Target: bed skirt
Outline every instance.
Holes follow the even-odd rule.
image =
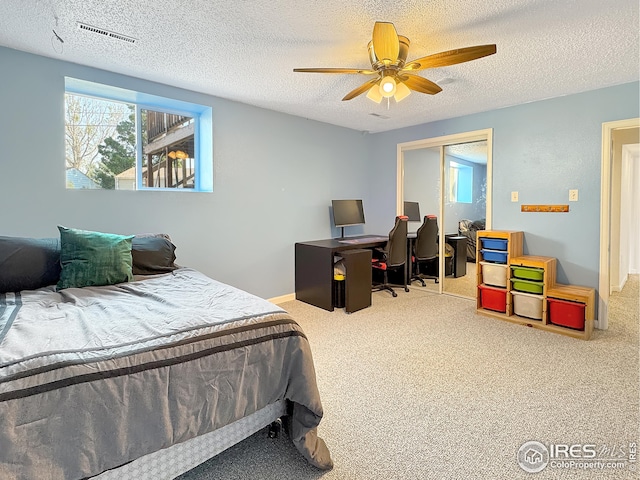
[[[107,471],[91,478],[97,480],[121,480],[125,478],[164,480],[171,480],[197,466],[257,432],[285,414],[286,404],[285,400],[279,400],[250,415],[214,431],[144,456],[118,468]]]

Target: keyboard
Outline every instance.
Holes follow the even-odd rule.
[[[346,239],[338,240],[339,243],[352,244],[362,244],[367,243],[387,241],[388,239],[387,237],[379,236],[366,236],[368,237],[350,238]]]

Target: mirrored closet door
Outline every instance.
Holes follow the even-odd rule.
[[[415,214],[416,202],[420,213],[420,220],[409,218],[409,233],[416,232],[423,222],[425,214],[434,216],[437,223],[437,251],[435,260],[421,262],[420,272],[429,277],[436,276],[439,281],[429,278],[424,278],[425,287],[418,280],[412,283],[413,287],[475,299],[476,270],[475,256],[476,230],[490,229],[490,214],[491,130],[485,130],[415,142],[400,145],[399,153],[398,212],[404,212],[405,203]]]
[[[444,292],[467,297],[475,297],[476,281],[475,247],[476,239],[476,231],[484,229],[486,224],[487,140],[444,146],[444,170],[445,184],[443,218],[443,230],[445,234],[445,274],[443,286]]]

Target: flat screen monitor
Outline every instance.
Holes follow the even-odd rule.
[[[421,221],[419,206],[419,202],[412,202],[404,201],[404,215],[408,216],[408,221]]]
[[[362,200],[332,200],[332,205],[334,221],[334,225],[337,227],[342,227],[347,226],[364,224],[365,222],[363,206]]]

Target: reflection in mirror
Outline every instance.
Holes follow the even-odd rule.
[[[415,235],[425,216],[430,215],[439,216],[440,207],[440,147],[433,147],[429,148],[422,148],[403,152],[404,175],[403,196],[405,202],[417,202],[421,217],[419,221],[412,221],[410,217],[408,226],[409,236]],[[419,271],[427,276],[438,276],[437,257],[430,261],[422,262]],[[425,288],[435,292],[439,292],[439,284],[432,278],[424,278]],[[422,288],[420,280],[413,280],[413,286]]]
[[[445,276],[443,288],[444,292],[467,297],[475,297],[476,270],[475,257],[476,231],[485,229],[487,166],[487,141],[478,141],[444,146],[444,164],[445,184],[444,207],[445,257]]]

